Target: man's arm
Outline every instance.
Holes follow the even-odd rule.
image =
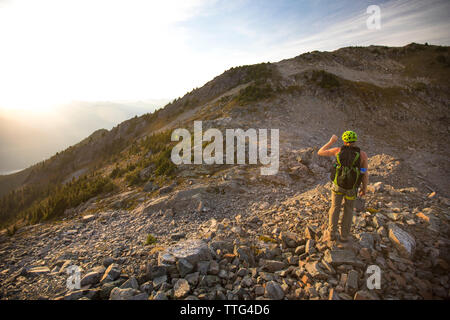
[[[360,192],[360,196],[362,196],[366,194],[367,190],[367,186],[369,182],[368,167],[368,158],[366,153],[362,151],[361,152],[361,168],[364,168],[365,170],[362,177],[362,186]]]
[[[329,149],[331,145],[333,145],[338,139],[339,138],[335,135],[334,135],[330,138],[329,142],[320,148],[317,154],[320,156],[334,156],[339,152],[340,148],[336,147],[336,148]]]

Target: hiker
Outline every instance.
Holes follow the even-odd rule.
[[[330,148],[338,139],[337,135],[333,135],[328,143],[321,147],[318,152],[318,156],[331,156],[336,157],[336,161],[333,165],[331,172],[330,177],[333,182],[331,190],[332,192],[332,202],[329,214],[329,223],[328,234],[331,241],[337,240],[337,230],[342,202],[345,197],[344,210],[340,231],[339,241],[344,242],[349,240],[351,226],[352,222],[354,205],[359,186],[362,181],[362,186],[359,195],[363,197],[366,193],[368,182],[368,159],[367,154],[356,146],[357,136],[355,132],[351,131],[345,131],[342,136],[343,143],[345,144],[341,147]]]

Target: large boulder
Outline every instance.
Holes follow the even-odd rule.
[[[355,253],[351,250],[347,249],[336,249],[332,250],[328,250],[325,252],[324,259],[326,262],[334,266],[340,265],[343,264],[348,264],[353,265],[357,264]]]
[[[211,254],[207,244],[202,240],[193,239],[195,240],[188,240],[180,242],[173,246],[159,253],[158,262],[162,265],[171,264],[175,264],[179,260],[184,259],[188,262],[194,267],[199,261],[211,260]]]

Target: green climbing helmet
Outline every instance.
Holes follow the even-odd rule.
[[[357,140],[357,136],[355,132],[353,131],[345,131],[342,136],[342,140],[345,142],[349,143],[350,142],[356,142]]]

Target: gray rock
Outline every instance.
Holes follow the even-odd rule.
[[[130,277],[129,279],[122,284],[120,288],[123,289],[129,288],[137,290],[139,289],[139,285],[138,282],[135,277]]]
[[[84,290],[78,290],[76,291],[72,291],[66,294],[63,299],[66,300],[78,300],[83,297],[84,293]]]
[[[161,286],[163,283],[167,282],[167,275],[163,275],[163,276],[158,277],[154,279],[153,280],[153,285],[154,289],[158,290]]]
[[[99,294],[101,299],[109,299],[111,291],[116,287],[120,286],[123,282],[122,280],[119,280],[115,281],[106,283],[101,286]]]
[[[197,264],[197,270],[200,274],[201,275],[207,275],[209,269],[210,261],[199,261]]]
[[[159,189],[159,194],[162,195],[169,193],[173,190],[174,186],[175,185],[169,185],[171,186],[166,186]]]
[[[289,248],[293,248],[297,247],[299,242],[298,235],[292,232],[281,232],[280,234],[280,238],[285,247]]]
[[[204,285],[208,287],[211,287],[215,285],[220,282],[220,278],[218,276],[212,275],[206,275],[208,276],[204,276],[201,281],[201,285]]]
[[[358,276],[359,278],[358,272],[354,270],[350,270],[348,274],[346,284],[345,286],[347,291],[352,292],[356,291],[358,288]]]
[[[150,297],[149,299],[152,300],[168,300],[168,299],[167,295],[163,292],[157,292],[155,295]]]
[[[403,230],[395,224],[388,224],[389,234],[389,238],[393,244],[399,251],[401,255],[409,259],[411,259],[414,255],[416,247],[416,243],[414,238],[410,234]]]
[[[328,279],[328,274],[324,272],[322,268],[320,266],[318,261],[314,261],[316,262],[310,262],[306,263],[305,267],[308,273],[315,279],[324,280]]]
[[[286,265],[284,262],[275,260],[269,260],[261,259],[260,262],[261,268],[264,270],[272,273],[283,269],[287,266]]]
[[[352,250],[346,249],[336,249],[332,250],[328,250],[325,252],[324,259],[325,261],[333,266],[335,266],[343,264],[348,264],[353,265],[357,264],[356,262],[356,258],[355,254]]]
[[[154,183],[150,181],[149,183],[148,181],[148,183],[144,185],[143,190],[143,191],[147,192],[151,192],[157,189],[157,187],[153,184]]]
[[[165,260],[170,259],[169,254],[177,260],[182,259],[186,259],[190,263],[195,266],[198,261],[207,260],[211,260],[211,255],[209,249],[207,245],[203,240],[188,240],[180,242],[173,246],[168,248],[166,251],[160,253],[159,259]]]
[[[236,274],[238,276],[243,277],[247,275],[248,273],[248,269],[244,268],[240,268]]]
[[[224,250],[228,252],[232,252],[234,247],[233,248],[233,244],[231,241],[213,240],[212,240],[209,245],[213,250],[213,251],[220,250],[224,251]]]
[[[240,260],[247,263],[249,266],[253,266],[255,264],[254,257],[252,251],[249,247],[245,246],[234,247],[234,253],[239,259]]]
[[[107,268],[100,281],[101,283],[110,282],[115,280],[120,276],[121,272],[120,266],[117,264],[113,263]]]
[[[150,278],[153,279],[167,274],[167,266],[161,265],[157,266],[151,266],[149,267],[150,271]]]
[[[167,252],[161,252],[158,256],[158,265],[164,265],[162,266],[172,265],[176,263],[176,258],[171,254]]]
[[[187,280],[183,279],[180,279],[175,283],[174,288],[174,297],[177,299],[181,299],[185,297],[189,294],[190,290],[190,286]]]
[[[83,287],[87,285],[93,285],[99,282],[101,278],[105,271],[105,268],[102,266],[95,268],[84,276],[81,280],[80,285]]]
[[[218,274],[220,270],[219,268],[219,264],[214,260],[212,260],[209,266],[209,274],[216,275]]]
[[[130,298],[129,300],[148,300],[149,295],[146,293],[139,293],[135,295]]]
[[[270,281],[266,284],[265,291],[265,296],[270,299],[273,300],[280,300],[284,298],[284,292],[280,285],[276,282],[274,281]]]
[[[218,274],[218,277],[222,279],[227,279],[229,275],[227,271],[223,269],[221,269]]]
[[[152,281],[148,281],[144,283],[139,287],[140,291],[148,293],[151,293],[153,290],[153,285]]]
[[[373,249],[374,245],[374,239],[373,234],[365,232],[364,232],[360,234],[359,235],[359,244],[364,248]]]
[[[190,274],[189,274],[185,276],[185,278],[191,286],[195,287],[198,283],[199,279],[199,272],[195,272]]]
[[[111,257],[107,257],[103,259],[103,266],[106,268],[110,266],[114,261],[115,260]]]
[[[191,273],[194,269],[194,266],[187,260],[183,258],[184,259],[179,259],[176,264],[181,277],[183,277],[187,274]]]
[[[140,293],[139,291],[131,288],[122,289],[117,287],[113,289],[112,290],[110,294],[110,300],[132,300],[133,296],[135,296]]]

